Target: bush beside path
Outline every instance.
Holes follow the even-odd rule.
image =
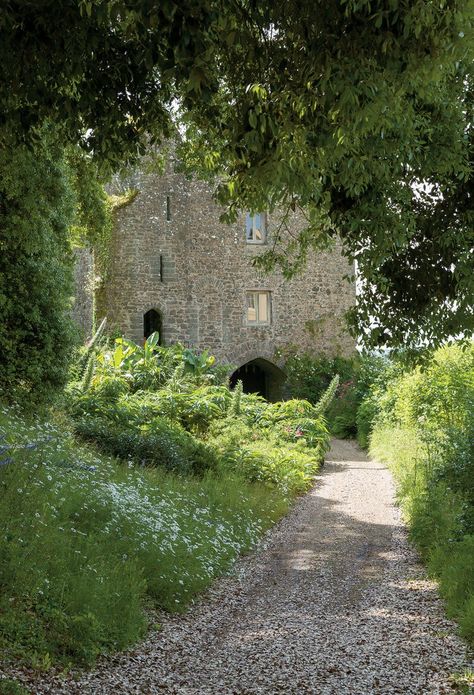
[[[192,695],[282,693],[312,693],[320,695],[393,695],[397,694],[425,695],[467,691],[469,664],[465,645],[456,633],[456,625],[447,619],[435,584],[429,580],[410,544],[394,500],[394,487],[390,472],[382,465],[369,460],[352,442],[334,442],[325,466],[312,491],[300,499],[289,514],[265,538],[256,552],[240,560],[231,576],[221,579],[187,614],[165,617],[161,629],[132,651],[102,660],[94,671],[77,675],[72,679],[39,680],[33,685],[36,693],[76,694],[161,693]]]

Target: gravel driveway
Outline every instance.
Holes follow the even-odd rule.
[[[314,694],[321,695],[423,695],[454,692],[448,676],[468,667],[464,645],[455,633],[455,626],[445,618],[434,584],[427,579],[407,541],[394,500],[394,488],[388,469],[368,459],[352,442],[335,442],[313,490],[297,502],[291,514],[269,533],[257,551],[239,562],[234,575],[218,581],[207,595],[184,616],[166,617],[160,630],[133,651],[102,662],[97,670],[74,680],[37,683],[36,693],[51,693],[117,695],[121,693],[200,695]]]

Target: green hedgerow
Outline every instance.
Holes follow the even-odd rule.
[[[42,138],[33,149],[20,145],[14,151],[0,150],[0,384],[0,398],[20,400],[24,403],[46,401],[65,383],[68,375],[68,360],[74,340],[74,332],[70,314],[70,298],[72,294],[72,257],[68,232],[74,218],[74,199],[62,148],[55,143],[53,134],[45,131]]]
[[[373,422],[373,430],[370,436],[370,451],[375,457],[391,466],[398,484],[400,500],[409,525],[410,533],[430,571],[439,580],[440,590],[446,601],[449,614],[458,620],[462,634],[474,644],[474,420],[474,344],[467,346],[454,345],[437,350],[423,368],[392,372],[393,378],[387,381],[384,389],[379,383],[364,406],[369,412]]]

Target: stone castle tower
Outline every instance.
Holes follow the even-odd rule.
[[[127,184],[139,191],[132,203],[117,211],[110,253],[110,267],[107,280],[97,299],[97,317],[108,316],[108,326],[139,343],[154,330],[159,330],[163,345],[179,341],[187,345],[209,350],[218,360],[235,366],[234,379],[243,378],[245,389],[258,391],[270,398],[277,397],[284,377],[276,351],[291,346],[314,353],[351,354],[356,344],[344,329],[343,315],[355,303],[355,286],[343,278],[353,270],[341,255],[338,243],[329,251],[311,254],[306,269],[292,280],[285,280],[280,272],[264,275],[252,267],[251,260],[267,249],[278,224],[278,216],[244,214],[231,226],[218,222],[222,211],[213,200],[207,183],[186,178],[169,167],[164,174],[138,172]]]

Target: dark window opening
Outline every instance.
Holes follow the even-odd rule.
[[[171,208],[170,195],[166,196],[166,217],[167,221],[170,221],[171,219]]]
[[[285,378],[284,372],[275,365],[262,358],[258,358],[248,362],[235,371],[230,378],[230,387],[234,388],[238,380],[242,381],[244,393],[256,393],[273,402],[282,399],[282,389]]]
[[[149,311],[144,314],[144,339],[147,339],[152,333],[157,332],[159,333],[159,345],[162,345],[162,317],[160,313],[154,309],[150,309]]]

